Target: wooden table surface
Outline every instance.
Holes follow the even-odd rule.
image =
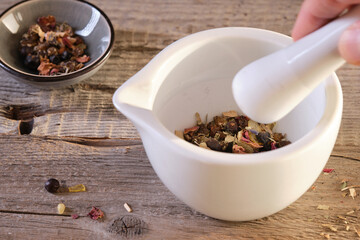
[[[314,184],[302,197],[285,209],[271,216],[248,222],[226,222],[210,218],[191,209],[169,192],[156,175],[149,162],[138,134],[132,123],[113,107],[111,98],[117,88],[139,70],[166,46],[178,39],[192,33],[217,27],[240,26],[263,28],[289,35],[302,1],[298,0],[176,0],[89,0],[106,12],[115,26],[116,38],[114,50],[106,65],[95,75],[79,84],[58,90],[42,90],[17,82],[0,69],[0,239],[327,239],[360,239],[360,197],[351,198],[349,190],[341,191],[341,181],[346,179],[348,185],[360,185],[360,110],[360,68],[346,65],[337,72],[342,84],[344,96],[344,107],[342,123],[336,144],[326,167],[335,170],[329,174],[322,173]],[[85,184],[88,192],[77,193],[49,194],[44,188],[45,181],[51,176],[68,185]],[[93,205],[105,211],[105,218],[101,221],[93,220],[86,216]],[[13,4],[17,0],[1,0],[0,12]],[[57,214],[57,206],[61,201],[68,207],[64,215]],[[134,212],[128,213],[122,205],[126,202],[132,206]],[[71,214],[80,214],[79,219],[72,219]],[[317,209],[322,205],[329,209]],[[33,120],[33,125],[29,124],[28,120]],[[360,193],[360,188],[354,189]]]

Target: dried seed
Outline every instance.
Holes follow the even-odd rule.
[[[131,207],[128,203],[124,203],[124,207],[128,212],[132,212],[133,211]]]
[[[51,178],[47,180],[45,184],[45,188],[48,192],[52,193],[56,193],[60,187],[60,184],[58,180],[53,178]]]
[[[65,211],[66,207],[63,203],[59,203],[57,207],[57,209],[59,214],[63,214]]]

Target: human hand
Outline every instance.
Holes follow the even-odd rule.
[[[299,13],[292,32],[292,36],[295,41],[314,31],[340,15],[345,10],[352,7],[355,4],[360,4],[360,0],[304,0]],[[339,40],[338,47],[340,54],[349,64],[360,65],[360,21],[357,21],[346,29],[341,36]]]

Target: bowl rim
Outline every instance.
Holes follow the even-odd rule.
[[[164,126],[153,111],[152,107],[154,102],[148,104],[152,106],[146,106],[142,109],[141,114],[146,114],[145,120],[133,121],[139,118],[138,113],[142,107],[123,101],[125,100],[118,97],[124,89],[120,86],[113,96],[113,102],[116,108],[122,112],[134,122],[137,127],[146,128],[146,130],[153,138],[157,138],[159,143],[163,144],[161,148],[167,148],[171,151],[188,159],[206,164],[237,166],[263,164],[270,164],[288,159],[296,154],[306,151],[311,148],[314,143],[322,140],[322,138],[329,136],[334,129],[338,130],[341,120],[343,104],[343,99],[341,87],[339,80],[336,74],[332,73],[324,82],[326,102],[324,112],[316,126],[299,139],[291,144],[273,151],[263,152],[252,154],[235,154],[215,151],[201,148],[190,143],[178,137]],[[177,54],[190,45],[194,45],[204,40],[213,40],[219,38],[226,37],[252,35],[265,37],[270,36],[284,44],[289,44],[291,38],[283,34],[272,31],[257,28],[237,27],[228,27],[207,30],[189,35],[171,44],[158,54],[144,69],[122,85],[130,88],[143,78],[142,74],[149,74],[149,71],[156,73],[150,77],[162,82],[161,78],[166,78],[166,74],[161,74],[159,70],[163,69],[163,65],[171,58],[176,58]],[[333,105],[329,107],[329,101],[332,101]],[[155,101],[157,93],[151,100]]]
[[[38,75],[25,72],[15,68],[6,63],[1,57],[0,59],[0,66],[2,69],[18,78],[32,82],[58,82],[75,78],[79,77],[88,73],[92,71],[103,64],[107,59],[110,55],[113,49],[115,37],[115,33],[114,28],[111,22],[109,17],[100,8],[95,5],[84,0],[71,0],[74,2],[79,2],[90,6],[98,11],[105,19],[110,30],[110,40],[109,44],[106,49],[95,61],[88,65],[76,71],[69,73],[60,75],[50,76]],[[0,20],[5,15],[13,10],[17,7],[24,4],[30,4],[36,2],[41,2],[47,0],[34,0],[30,1],[24,0],[23,1],[16,3],[8,8],[0,14]]]

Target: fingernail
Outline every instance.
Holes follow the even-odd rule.
[[[345,59],[348,63],[356,65],[360,65],[360,21],[358,21],[345,30],[341,36],[339,40],[338,48],[341,56]]]

